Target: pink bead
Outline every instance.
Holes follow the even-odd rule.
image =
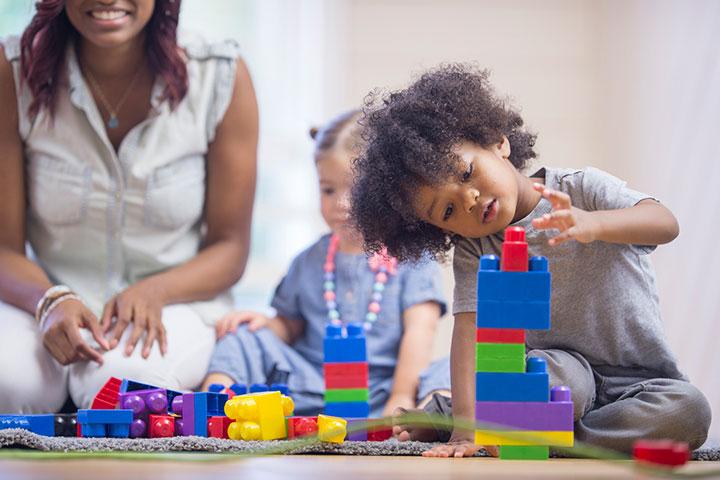
[[[377,314],[380,312],[381,308],[378,302],[371,302],[368,307],[368,310],[373,313]]]
[[[327,291],[324,293],[324,297],[325,301],[335,301],[336,297],[336,296],[335,292],[331,291]]]
[[[383,272],[380,272],[376,275],[375,280],[378,282],[382,283],[386,283],[388,279],[387,274]]]
[[[324,271],[327,272],[333,272],[335,269],[335,264],[331,262],[326,262],[324,265]]]

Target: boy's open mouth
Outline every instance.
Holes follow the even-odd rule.
[[[483,218],[482,220],[483,224],[491,222],[495,217],[497,213],[497,199],[493,199],[487,203],[483,212]]]

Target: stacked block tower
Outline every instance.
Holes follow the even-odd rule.
[[[324,343],[324,363],[323,367],[325,382],[325,414],[348,419],[364,419],[369,416],[368,375],[368,367],[366,347],[366,340],[362,324],[355,324],[351,323],[343,330],[341,326],[327,325]],[[354,440],[363,440],[359,438],[350,437]]]
[[[525,330],[550,330],[550,275],[546,257],[533,257],[528,260],[528,246],[525,240],[525,231],[520,227],[508,227],[506,231],[500,260],[494,255],[482,255],[478,275],[478,295],[476,333],[476,419],[479,423],[497,425],[490,429],[476,430],[475,443],[481,445],[500,445],[500,459],[548,459],[550,446],[573,446],[573,408],[569,387],[556,387],[550,390],[546,362],[539,358],[525,358]]]

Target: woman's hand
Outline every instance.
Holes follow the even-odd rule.
[[[582,243],[589,243],[598,239],[599,223],[594,221],[592,213],[572,206],[570,197],[565,193],[550,189],[541,184],[536,183],[532,186],[536,191],[540,192],[544,198],[550,201],[552,205],[552,213],[546,214],[541,217],[532,220],[532,226],[539,230],[554,229],[560,230],[560,234],[550,239],[548,243],[552,246],[559,245],[570,240],[575,240]]]
[[[80,333],[81,327],[90,330],[94,339],[106,351],[110,348],[104,336],[100,324],[95,316],[81,301],[74,299],[69,299],[61,302],[50,312],[43,327],[42,336],[44,346],[57,361],[63,365],[68,365],[83,360],[92,360],[99,364],[103,364],[103,358],[101,353],[91,347],[82,337]]]
[[[166,303],[164,291],[150,281],[141,281],[129,287],[109,300],[105,306],[101,321],[102,329],[106,333],[113,329],[110,341],[110,348],[116,348],[124,332],[132,322],[133,326],[131,334],[125,346],[125,356],[131,356],[140,338],[145,334],[142,350],[142,357],[148,359],[153,343],[157,341],[162,355],[167,353],[167,340],[166,331],[162,322],[162,310]],[[116,319],[113,327],[112,318]]]
[[[269,322],[269,318],[261,313],[249,311],[236,311],[226,315],[216,322],[216,333],[218,340],[229,333],[233,333],[237,330],[238,326],[244,323],[248,323],[248,330],[251,332],[255,332],[268,326]]]

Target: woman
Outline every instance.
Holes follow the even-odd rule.
[[[0,120],[0,225],[0,412],[50,412],[59,409],[69,392],[77,406],[85,407],[109,376],[120,376],[179,389],[196,387],[202,380],[214,343],[213,322],[232,305],[227,290],[241,277],[247,260],[256,171],[257,109],[250,76],[233,42],[209,44],[197,39],[186,42],[175,40],[181,0],[43,0],[22,38],[7,38],[0,49],[0,102],[6,109]]]

